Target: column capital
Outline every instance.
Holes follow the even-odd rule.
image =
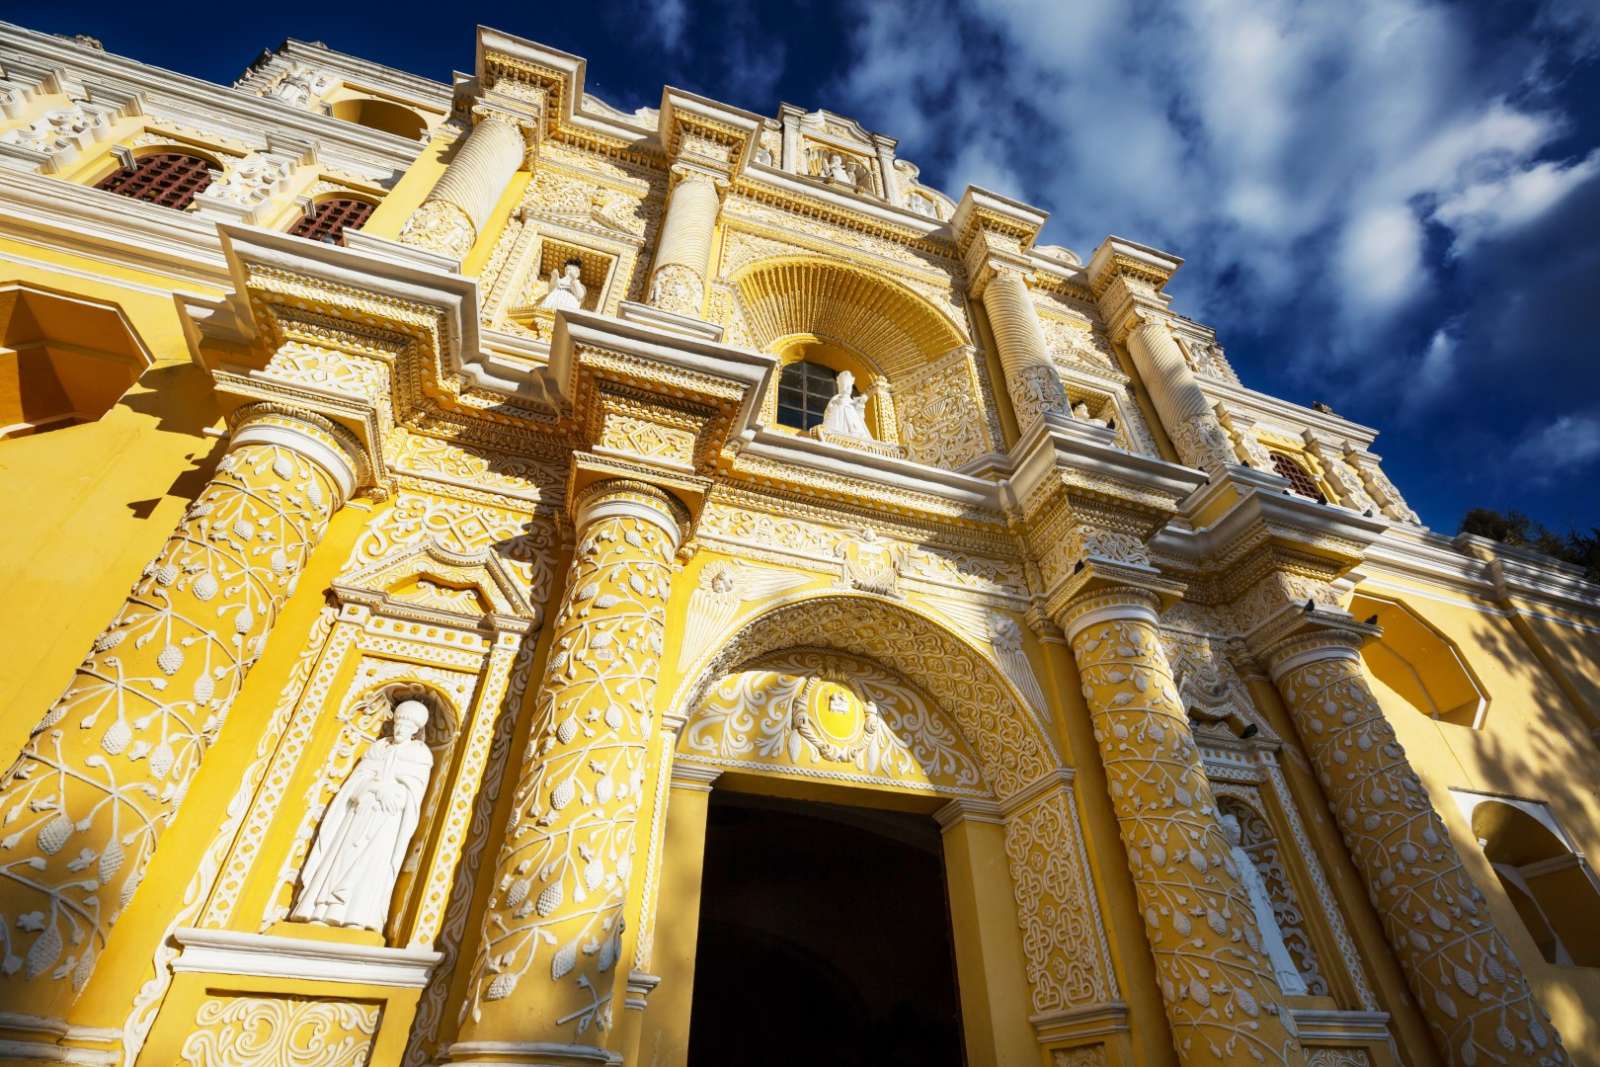
[[[572,502],[572,518],[579,539],[590,525],[600,519],[624,515],[634,517],[654,524],[666,533],[674,552],[682,543],[690,518],[687,508],[669,493],[647,482],[620,478],[612,478],[592,483],[578,492]]]
[[[1350,629],[1325,627],[1283,639],[1262,652],[1260,658],[1266,663],[1270,676],[1276,682],[1295,670],[1312,663],[1337,659],[1359,661],[1363,635]]]
[[[280,404],[258,403],[237,409],[231,416],[230,451],[246,444],[267,443],[289,448],[314,463],[327,474],[339,493],[334,509],[342,506],[357,490],[372,485],[372,464],[365,448],[354,434],[321,415]]]
[[[1155,592],[1129,585],[1109,588],[1082,595],[1065,606],[1060,615],[1060,623],[1070,642],[1088,626],[1110,621],[1137,620],[1154,626],[1159,624],[1159,599]]]

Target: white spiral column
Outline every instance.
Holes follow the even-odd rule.
[[[1019,430],[1025,432],[1044,413],[1054,413],[1070,419],[1070,407],[1058,373],[1049,355],[1042,327],[1024,279],[1017,270],[1000,268],[982,291],[981,299],[986,310],[1006,379]]]
[[[699,318],[703,304],[704,289],[715,226],[720,209],[718,179],[702,171],[686,167],[674,169],[675,183],[669,196],[656,254],[649,291],[649,304],[664,310]]]

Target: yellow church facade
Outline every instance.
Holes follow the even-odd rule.
[[[657,106],[625,114],[585,91],[585,59],[480,28],[473,70],[446,86],[293,40],[223,88],[108,54],[97,44],[0,24],[0,493],[7,599],[0,621],[0,1063],[128,1065],[919,1063],[1071,1067],[1600,1065],[1600,775],[1600,589],[1548,558],[1426,528],[1382,469],[1373,429],[1249,389],[1212,333],[1163,293],[1179,257],[1115,236],[1087,255],[1037,243],[1045,213],[995,191],[925,187],[891,138],[827,110],[761,116],[668,86]]]

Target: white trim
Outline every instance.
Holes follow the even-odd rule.
[[[1304,651],[1288,657],[1271,667],[1269,672],[1274,682],[1278,682],[1289,672],[1312,663],[1327,660],[1344,659],[1360,663],[1360,656],[1357,650],[1344,645],[1329,645]]]
[[[619,517],[631,517],[654,524],[668,534],[674,552],[680,546],[683,530],[664,502],[659,505],[646,504],[637,500],[601,494],[580,506],[574,520],[574,525],[580,538],[592,523],[602,518]]]
[[[175,972],[198,972],[414,988],[425,988],[434,965],[442,958],[442,953],[425,949],[393,948],[293,937],[185,927],[176,929],[172,936],[182,950],[171,966]]]
[[[1153,626],[1159,626],[1159,620],[1154,610],[1146,605],[1137,603],[1129,603],[1106,606],[1083,613],[1072,620],[1067,629],[1067,638],[1069,642],[1075,638],[1077,634],[1089,626],[1108,621],[1135,620],[1145,622]]]
[[[562,1061],[578,1061],[618,1067],[624,1062],[622,1055],[592,1046],[549,1042],[521,1042],[472,1041],[452,1043],[448,1051],[449,1063],[455,1067],[504,1067],[521,1063],[529,1067],[550,1067],[550,1061],[545,1057],[560,1057]],[[490,1058],[482,1059],[472,1058],[479,1054]]]
[[[120,1061],[119,1053],[111,1051],[103,1051],[35,1042],[0,1039],[0,1059],[7,1060],[73,1064],[88,1067],[112,1067]]]
[[[323,468],[336,483],[340,491],[340,499],[336,503],[335,510],[351,497],[357,485],[357,478],[354,466],[342,452],[309,435],[280,424],[248,424],[232,434],[231,450],[245,444],[270,444],[288,448]]]

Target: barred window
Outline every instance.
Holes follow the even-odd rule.
[[[121,168],[99,182],[97,188],[127,197],[181,210],[188,208],[196,194],[207,188],[218,175],[206,159],[181,152],[163,152],[140,156],[132,166]]]
[[[351,198],[334,198],[318,202],[311,213],[300,218],[289,231],[293,235],[331,244],[342,245],[344,230],[349,229],[360,229],[374,211],[374,205],[364,201]]]
[[[1294,458],[1283,453],[1274,451],[1271,455],[1275,471],[1290,482],[1292,488],[1295,493],[1320,503],[1328,503],[1326,498],[1317,482],[1300,462]]]
[[[781,374],[778,403],[778,423],[804,431],[821,423],[828,402],[836,392],[837,372],[823,364],[807,361],[797,361],[785,366]]]

